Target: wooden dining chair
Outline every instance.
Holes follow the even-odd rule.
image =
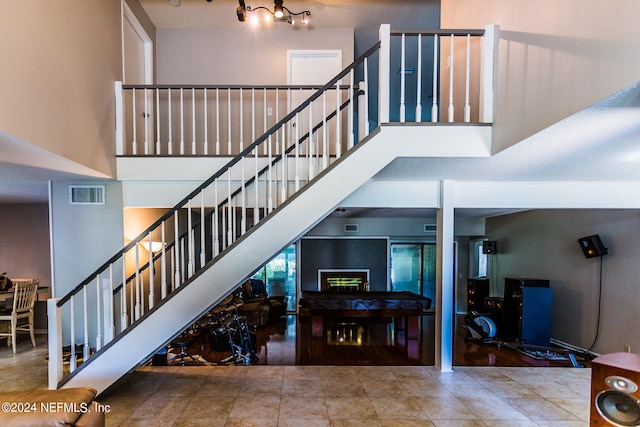
[[[14,294],[12,308],[8,309],[0,310],[0,322],[9,322],[9,328],[8,332],[0,332],[0,337],[7,337],[7,346],[11,345],[14,353],[16,353],[16,336],[18,332],[29,332],[33,346],[36,346],[34,331],[34,309],[39,281],[34,279],[34,281],[17,283],[14,286]],[[26,318],[27,322],[23,322]]]

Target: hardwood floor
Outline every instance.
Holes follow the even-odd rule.
[[[325,334],[323,338],[312,338],[310,317],[288,315],[283,318],[272,320],[267,326],[255,329],[260,365],[335,365],[358,366],[431,366],[435,364],[435,319],[433,315],[422,315],[419,337],[410,340],[391,318],[334,318],[325,320]],[[454,366],[499,366],[503,367],[534,366],[571,367],[571,361],[538,360],[505,345],[489,344],[465,339],[468,332],[462,327],[463,317],[458,316],[454,331],[454,348],[453,352]],[[204,333],[187,351],[191,354],[199,354],[206,360],[217,364],[230,355],[230,351],[216,351]],[[580,360],[581,364],[590,367],[590,360]]]

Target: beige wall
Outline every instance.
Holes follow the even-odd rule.
[[[354,49],[354,36],[353,29],[294,29],[283,23],[281,27],[257,31],[248,26],[239,30],[229,29],[220,30],[212,29],[157,29],[157,68],[158,84],[227,84],[260,85],[264,84],[281,85],[287,84],[287,49],[342,49],[343,65],[348,65],[353,61]]]
[[[597,320],[600,264],[600,258],[585,259],[577,240],[582,237],[598,233],[610,253],[602,258],[602,309],[599,339],[593,350],[599,354],[622,351],[624,345],[630,345],[634,353],[640,352],[640,319],[637,314],[640,303],[640,266],[638,259],[640,244],[636,231],[640,228],[640,212],[633,210],[538,210],[486,219],[486,237],[499,243],[495,263],[496,269],[488,277],[497,277],[497,284],[504,285],[504,277],[524,277],[549,279],[552,290],[552,337],[582,348],[590,347],[595,337]]]
[[[0,130],[21,140],[62,156],[107,175],[115,175],[114,142],[114,80],[121,80],[121,5],[119,0],[59,0],[53,1],[21,0],[3,2],[0,17],[0,41],[2,45],[2,70],[0,74],[0,89],[2,96],[0,107]]]
[[[0,229],[2,233],[0,240],[0,273],[6,272],[10,278],[23,278],[34,277],[40,280],[41,286],[49,287],[51,283],[49,224],[48,206],[44,204],[0,204]]]
[[[494,125],[494,152],[503,149],[627,86],[639,79],[637,71],[640,67],[640,26],[636,25],[640,12],[640,3],[626,0],[615,0],[604,2],[593,0],[568,0],[564,1],[544,0],[536,2],[521,0],[441,0],[441,28],[481,28],[488,24],[500,24],[499,55],[495,93],[497,100]]]

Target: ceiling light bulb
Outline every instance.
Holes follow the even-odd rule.
[[[274,0],[274,14],[275,18],[281,19],[284,15],[283,4],[283,0]]]
[[[309,23],[309,16],[306,14],[304,14],[301,22],[306,25],[307,24]]]
[[[252,25],[257,25],[259,21],[258,15],[252,12],[249,16],[249,20]]]

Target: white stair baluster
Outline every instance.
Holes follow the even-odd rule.
[[[354,125],[354,121],[353,117],[354,111],[354,70],[352,68],[350,72],[349,95],[348,96],[349,101],[348,116],[348,127],[347,131],[348,135],[348,149],[352,148],[355,144]]]
[[[76,350],[75,339],[75,312],[74,301],[75,295],[72,295],[70,299],[70,373],[74,372],[77,366]]]
[[[437,85],[439,72],[438,65],[438,36],[436,33],[434,36],[434,40],[433,75],[432,101],[432,105],[431,120],[434,123],[438,122],[438,83]]]
[[[205,201],[204,188],[201,191],[200,224],[200,244],[201,248],[200,255],[200,268],[203,268],[206,262],[206,249],[205,226]]]
[[[97,327],[96,334],[96,351],[99,351],[102,347],[102,333],[101,310],[101,299],[102,289],[100,281],[100,274],[97,274],[96,281],[96,323]]]
[[[120,293],[121,317],[120,321],[121,325],[120,331],[123,332],[127,328],[129,323],[127,298],[126,266],[126,254],[123,254],[122,259],[122,285]]]
[[[84,336],[83,351],[83,363],[89,360],[90,353],[90,345],[88,327],[88,304],[87,285],[83,285],[83,330]]]
[[[165,299],[167,295],[166,259],[166,246],[165,225],[165,221],[162,221],[161,226],[161,300]]]
[[[115,328],[115,315],[114,317],[115,308],[113,294],[113,264],[110,264],[109,269],[108,305],[109,309],[109,328],[107,332],[106,342],[110,342],[115,336],[116,329]]]
[[[178,210],[176,210],[174,214],[174,249],[175,261],[174,268],[175,266],[174,275],[174,290],[178,288],[181,284],[181,269],[179,247],[179,225]]]
[[[231,124],[231,88],[227,88],[227,132],[228,136],[227,151],[227,155],[231,155],[232,153],[232,147]]]
[[[136,90],[134,87],[132,90],[132,154],[137,156],[137,115],[136,108],[137,110],[136,94]]]
[[[326,95],[327,91],[324,91],[322,98],[323,117],[322,145],[322,170],[326,169],[328,165],[328,145],[327,136],[328,132],[327,125]]]
[[[192,112],[191,110],[192,116],[192,133],[191,154],[193,155],[197,154],[196,145],[196,103],[195,88],[192,88],[192,92],[191,90],[192,96]]]
[[[470,93],[469,95],[470,85],[470,55],[471,37],[469,33],[467,36],[466,64],[465,85],[465,95],[464,118],[464,122],[466,123],[470,122],[470,105],[469,101]]]
[[[144,120],[144,151],[145,155],[149,155],[149,143],[150,145],[149,136],[149,126],[148,122],[149,114],[148,95],[147,88],[144,88],[144,111],[142,115]]]
[[[400,74],[401,78],[400,85],[400,122],[403,123],[405,122],[405,92],[406,68],[405,63],[406,59],[405,44],[405,34],[403,33],[401,37],[401,61]],[[366,77],[366,71],[365,73],[365,79]]]
[[[220,119],[219,98],[219,88],[216,87],[216,140],[215,153],[216,155],[220,155]]]
[[[336,114],[335,137],[335,141],[336,159],[339,159],[341,155],[341,121],[342,115],[340,109],[342,92],[341,91],[340,81],[336,81]]]
[[[293,143],[295,147],[295,192],[299,191],[300,185],[299,164],[300,150],[300,146],[298,142],[299,140],[299,113],[296,113],[295,117],[296,117],[294,125],[295,127],[294,139]]]
[[[155,91],[156,95],[156,104],[155,108],[156,118],[156,141],[155,154],[161,154],[161,149],[160,126],[161,122],[160,113],[160,89],[156,87]]]
[[[421,81],[422,69],[422,35],[418,34],[417,44],[418,46],[417,57],[418,55],[417,64],[417,78],[416,99],[416,103],[415,122],[421,122],[422,108],[421,101],[422,79]]]
[[[148,233],[149,253],[149,283],[150,285],[149,290],[148,301],[149,301],[148,305],[149,309],[152,309],[154,305],[155,294],[154,290],[155,286],[154,273],[154,263],[153,259],[154,257],[153,250],[152,233],[150,232]]]
[[[135,300],[135,315],[134,320],[138,320],[141,316],[141,301],[140,292],[141,292],[140,288],[139,261],[139,242],[136,242],[135,249],[135,283],[136,287]]]
[[[212,219],[212,232],[214,241],[213,244],[213,253],[214,257],[218,255],[220,251],[219,231],[218,214],[219,216],[218,209],[218,179],[215,179],[214,184],[214,213]]]
[[[205,156],[208,155],[208,104],[207,89],[205,86],[203,96],[203,116],[204,126],[203,133],[204,131],[203,148],[203,153]]]
[[[455,63],[454,54],[454,34],[451,34],[450,39],[450,59],[449,63],[450,67],[449,84],[449,98],[448,119],[449,123],[454,122],[454,102],[453,98],[454,92],[454,61]]]
[[[190,199],[187,204],[187,266],[187,278],[190,278],[194,273],[194,264],[193,259],[194,253],[194,245],[192,235],[192,230],[191,203]]]
[[[185,133],[184,124],[184,92],[183,88],[180,88],[180,140],[179,153],[180,155],[184,155],[184,143],[185,145],[184,136],[184,131]]]
[[[168,112],[168,120],[167,118],[168,126],[168,136],[167,149],[168,155],[173,155],[172,136],[172,97],[171,88],[168,88],[167,100]]]

